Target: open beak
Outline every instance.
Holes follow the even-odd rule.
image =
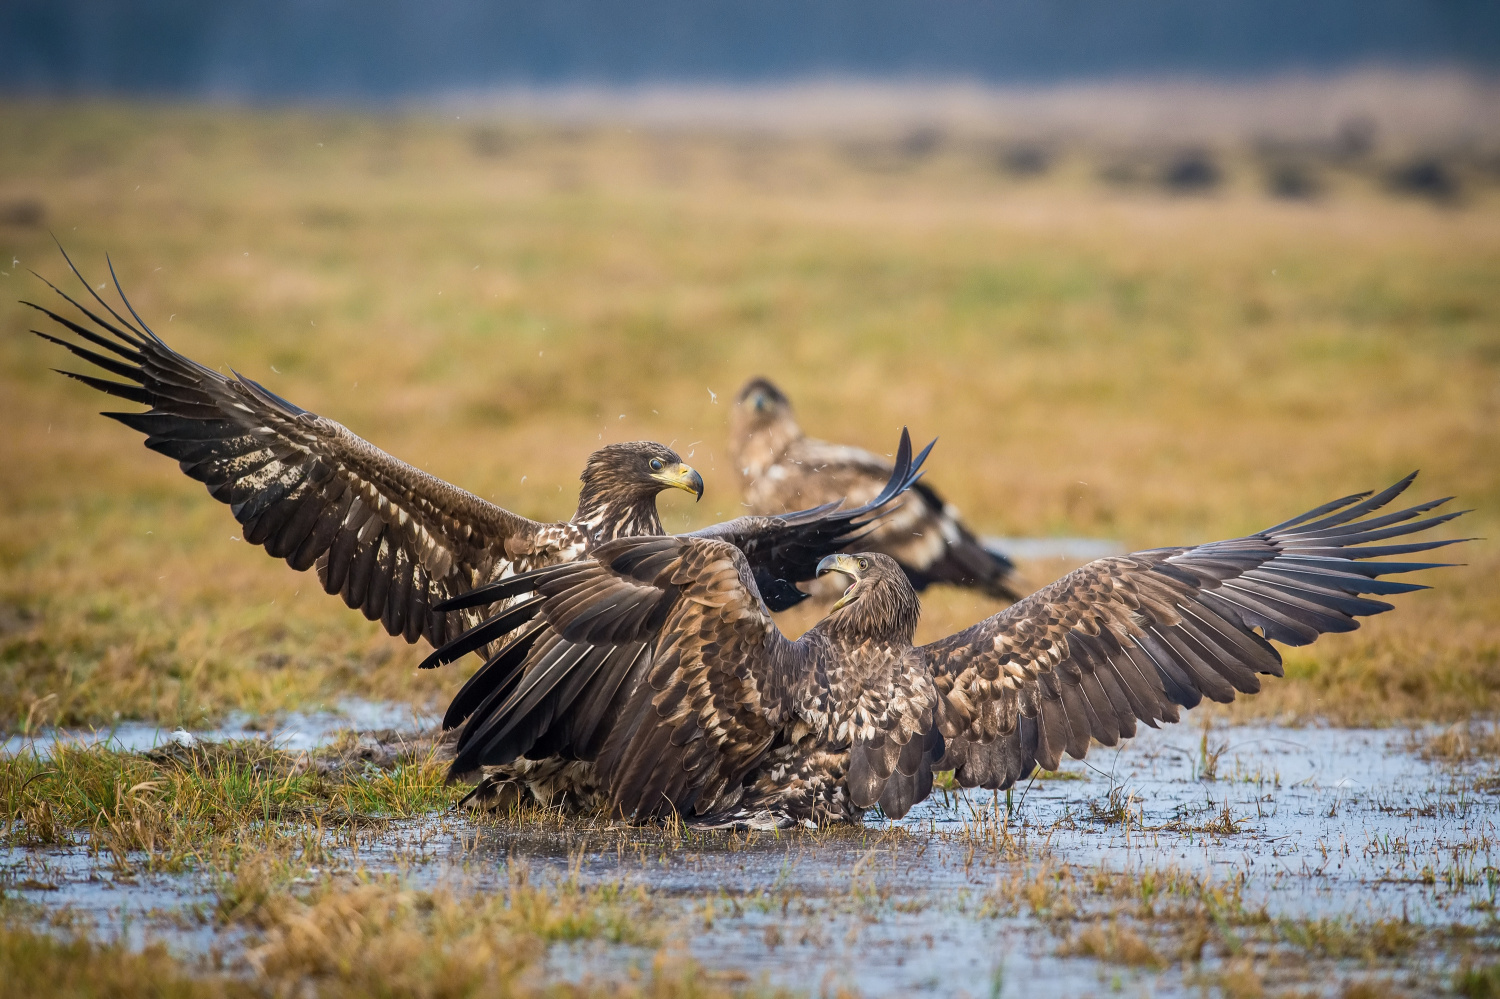
[[[704,483],[700,474],[690,466],[684,463],[680,463],[674,467],[664,469],[652,476],[653,479],[669,487],[681,489],[693,493],[696,500],[701,500],[704,490]]]
[[[820,561],[817,567],[817,576],[835,572],[845,574],[850,581],[843,594],[830,610],[835,610],[846,605],[851,599],[850,594],[854,585],[859,579],[858,562],[853,556],[841,553],[827,556]]]

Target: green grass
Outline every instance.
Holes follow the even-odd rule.
[[[277,751],[259,742],[170,747],[141,756],[97,747],[57,746],[50,757],[0,755],[0,839],[46,858],[46,847],[82,843],[119,885],[134,884],[143,874],[193,871],[215,885],[215,904],[176,910],[160,918],[213,931],[213,947],[186,955],[151,941],[153,915],[146,914],[144,946],[110,942],[110,931],[68,908],[22,902],[0,881],[0,996],[276,996],[314,991],[323,996],[632,996],[688,999],[763,993],[701,970],[668,947],[674,923],[670,902],[624,882],[583,886],[574,878],[533,878],[524,860],[507,860],[505,880],[483,890],[447,875],[436,887],[415,888],[401,873],[370,873],[359,864],[360,850],[402,819],[425,818],[445,840],[453,831],[440,818],[456,798],[429,750],[415,751],[385,767],[349,765],[351,746],[338,744],[312,755]],[[634,948],[650,956],[642,973],[600,983],[562,984],[541,964],[549,946],[581,941]],[[547,824],[544,816],[517,819],[534,832]],[[407,850],[422,837],[396,835]]]
[[[312,864],[323,854],[324,831],[428,814],[453,804],[460,792],[444,785],[445,768],[431,751],[414,753],[390,769],[348,767],[325,775],[308,755],[279,751],[260,742],[171,747],[145,756],[102,748],[60,744],[45,758],[29,752],[0,756],[0,833],[11,846],[39,847],[85,840],[95,854],[107,854],[119,870],[231,869],[243,853],[277,847]]]
[[[127,891],[149,872],[191,871],[212,888],[211,902],[142,914],[134,946],[112,943],[113,917],[17,897],[23,865],[0,884],[0,995],[129,995],[149,986],[166,995],[287,995],[309,990],[333,996],[713,996],[759,994],[749,972],[706,972],[682,957],[682,943],[724,919],[731,933],[748,912],[765,940],[791,946],[816,926],[886,924],[896,914],[953,906],[972,919],[1009,919],[1058,957],[1085,959],[1102,974],[1163,975],[1227,995],[1294,995],[1327,980],[1428,993],[1440,985],[1483,996],[1497,948],[1491,928],[1345,915],[1280,917],[1246,900],[1249,866],[1228,876],[1182,869],[1073,864],[1054,854],[1048,829],[1014,830],[997,802],[949,830],[848,828],[745,835],[666,826],[641,829],[533,810],[485,819],[441,814],[452,799],[430,757],[420,751],[385,768],[348,766],[350,744],[308,758],[248,742],[131,754],[100,748],[61,748],[49,761],[28,755],[0,759],[5,845],[31,848],[46,870],[47,847],[78,842],[97,854],[96,871]],[[657,865],[766,865],[779,853],[784,864],[850,865],[847,882],[834,876],[825,891],[777,879],[755,890],[728,889],[696,899],[646,873]],[[911,895],[889,880],[931,849],[950,849],[979,889]],[[581,942],[626,966],[575,986],[561,982],[543,955]],[[194,934],[187,954],[151,942],[164,927]],[[580,877],[581,864],[624,860],[618,880]],[[450,847],[446,867],[426,867],[425,830]],[[567,870],[533,875],[528,857],[569,858]],[[386,845],[374,873],[360,861],[378,840]],[[826,956],[841,961],[855,942],[854,930]]]
[[[1141,547],[1231,536],[1421,467],[1418,496],[1453,493],[1475,510],[1461,532],[1493,538],[1500,518],[1500,196],[1477,181],[1458,210],[1393,198],[1351,172],[1319,204],[1274,203],[1259,192],[1249,152],[1224,150],[1232,182],[1212,198],[1172,198],[1094,182],[1088,148],[1065,150],[1071,168],[1034,182],[1005,177],[958,142],[924,162],[874,173],[829,141],[572,130],[505,122],[505,154],[476,141],[475,125],[437,115],[13,103],[0,107],[0,199],[38,198],[50,226],[98,284],[109,252],[139,312],[179,349],[213,366],[230,365],[406,459],[531,517],[567,517],[584,456],[602,441],[648,437],[676,443],[709,483],[703,503],[663,500],[668,526],[682,529],[739,512],[725,450],[726,404],[745,377],[763,372],[783,383],[814,434],[888,451],[901,425],[941,440],[928,475],[984,533],[1104,535]],[[454,693],[462,671],[415,674],[422,651],[389,639],[303,577],[237,541],[233,519],[127,429],[96,416],[101,398],[50,373],[61,352],[23,333],[35,319],[14,300],[48,295],[26,267],[60,280],[66,271],[45,228],[0,228],[0,530],[0,728],[136,719],[196,724],[239,708],[258,714],[359,696],[438,705]],[[1434,591],[1397,598],[1397,612],[1288,656],[1288,676],[1233,711],[1355,723],[1464,718],[1500,705],[1500,548],[1483,540],[1453,553],[1467,567],[1425,574]],[[943,635],[994,610],[982,600],[948,591],[925,600],[922,636]],[[1069,566],[1036,562],[1022,567],[1038,586]],[[665,141],[679,166],[667,180],[656,167]]]

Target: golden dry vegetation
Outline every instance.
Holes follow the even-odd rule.
[[[640,920],[650,901],[619,891],[532,887],[522,879],[496,894],[456,892],[452,887],[416,891],[395,878],[356,874],[316,878],[314,888],[295,893],[286,883],[271,884],[254,873],[230,883],[223,894],[228,900],[250,880],[258,894],[253,905],[219,912],[216,929],[243,931],[231,960],[187,957],[156,941],[138,948],[71,924],[65,912],[44,916],[17,903],[0,910],[0,997],[120,997],[146,995],[190,999],[245,999],[294,995],[425,997],[497,996],[506,999],[726,999],[732,996],[784,996],[784,991],[746,986],[741,975],[707,972],[674,949],[658,946],[633,974],[608,981],[556,981],[544,964],[548,944],[583,939],[643,943],[628,923],[622,938],[597,922],[602,911],[615,920]]]
[[[668,526],[681,529],[737,513],[736,481],[723,457],[728,403],[746,376],[764,372],[784,384],[814,434],[889,451],[903,423],[919,438],[940,436],[929,475],[985,534],[1106,536],[1139,547],[1231,536],[1421,467],[1417,496],[1453,493],[1474,509],[1460,533],[1494,537],[1500,520],[1500,198],[1479,173],[1453,206],[1389,195],[1372,168],[1328,168],[1319,200],[1271,200],[1250,151],[1223,151],[1229,181],[1210,195],[1180,196],[1098,180],[1103,153],[1073,148],[1042,178],[1007,176],[984,145],[945,136],[927,149],[755,134],[669,133],[471,120],[437,112],[385,114],[12,103],[0,108],[0,469],[0,727],[107,723],[115,716],[194,724],[233,708],[265,713],[353,695],[439,704],[460,677],[415,673],[421,651],[389,639],[303,577],[238,541],[232,517],[125,428],[96,416],[102,397],[50,373],[62,352],[24,333],[38,317],[15,300],[51,295],[27,268],[60,282],[67,272],[49,228],[99,285],[107,251],[139,313],[178,349],[212,366],[232,366],[401,457],[531,517],[566,518],[584,456],[602,441],[649,437],[673,443],[708,479],[702,505],[664,496]],[[1481,540],[1453,553],[1468,566],[1424,575],[1436,590],[1397,598],[1397,612],[1288,655],[1288,678],[1232,711],[1351,722],[1460,718],[1494,709],[1500,689],[1500,548]],[[944,634],[993,608],[951,591],[927,598],[924,635]],[[1026,564],[1037,585],[1068,566]]]

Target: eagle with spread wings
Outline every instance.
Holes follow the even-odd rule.
[[[462,727],[455,744],[455,773],[486,769],[476,787],[460,803],[469,808],[502,809],[527,796],[546,806],[586,808],[599,802],[603,790],[594,763],[602,744],[653,660],[645,640],[593,644],[568,641],[535,614],[535,606],[516,598],[531,585],[524,575],[486,584],[439,607],[455,611],[477,606],[501,607],[459,638],[431,654],[423,666],[441,665],[492,644],[498,636],[513,636],[474,673],[451,702],[442,723],[445,731]],[[744,517],[681,536],[740,551],[767,609],[782,610],[805,598],[794,582],[812,577],[818,559],[846,543],[852,533],[867,529],[871,519],[914,481],[933,444],[913,458],[909,433],[903,429],[890,479],[883,490],[866,505],[850,509],[820,507],[777,517]],[[769,566],[782,575],[767,581]]]
[[[730,445],[732,462],[740,474],[745,503],[753,513],[775,513],[845,497],[856,503],[866,502],[879,492],[891,471],[890,461],[867,450],[806,437],[787,398],[771,381],[757,376],[740,390],[731,414]],[[959,518],[959,511],[926,482],[922,482],[859,543],[863,548],[888,554],[902,566],[914,588],[921,591],[934,582],[973,588],[1007,602],[1020,598],[1015,565],[1007,556],[984,545]]]
[[[606,802],[617,816],[640,821],[672,814],[710,825],[765,827],[856,821],[877,803],[888,817],[900,817],[931,791],[933,770],[953,770],[959,785],[1003,789],[1068,755],[1082,759],[1093,741],[1110,747],[1145,726],[1178,720],[1180,709],[1258,691],[1261,675],[1282,675],[1281,657],[1271,641],[1301,647],[1324,633],[1355,631],[1359,618],[1393,609],[1379,597],[1426,588],[1382,577],[1436,567],[1444,563],[1373,560],[1437,549],[1463,539],[1386,542],[1443,524],[1461,513],[1426,515],[1445,499],[1378,515],[1414,479],[1415,473],[1385,490],[1344,497],[1248,537],[1193,546],[1156,549],[1094,561],[964,631],[920,647],[912,645],[920,604],[903,566],[880,552],[825,556],[817,571],[843,574],[850,582],[827,617],[794,642],[777,629],[741,551],[710,538],[633,538],[600,545],[589,559],[507,580],[507,593],[524,598],[511,611],[544,623],[569,662],[603,648],[636,647],[640,679],[617,714],[579,740],[569,712],[539,718],[521,697],[491,721],[491,735],[511,724],[552,753],[591,755]],[[462,745],[452,772],[505,760],[518,745],[499,737]],[[562,669],[560,682],[588,682]]]
[[[521,516],[398,460],[332,420],[301,408],[239,373],[225,376],[174,351],[141,320],[115,280],[127,318],[100,296],[67,259],[96,305],[89,307],[47,282],[79,315],[76,319],[27,301],[79,341],[33,329],[109,376],[61,372],[109,395],[149,407],[145,412],[104,413],[146,435],[145,446],[176,460],[184,473],[206,485],[211,496],[229,506],[246,540],[301,571],[315,567],[324,589],[410,643],[424,638],[437,648],[451,642],[497,641],[507,634],[490,627],[492,601],[478,599],[455,611],[439,605],[517,573],[576,560],[598,545],[618,538],[665,534],[655,504],[660,491],[677,487],[702,498],[704,480],[669,448],[653,442],[614,443],[592,453],[585,464],[577,509],[569,520],[547,524]],[[804,598],[794,584],[812,577],[815,559],[840,548],[864,526],[860,513],[831,503],[786,516],[741,517],[707,531],[743,551],[768,602],[780,609]],[[909,441],[883,503],[913,483],[926,452],[912,462]]]

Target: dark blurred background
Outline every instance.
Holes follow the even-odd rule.
[[[720,0],[427,0],[421,3],[372,0],[7,0],[0,4],[0,88],[37,95],[101,93],[270,99],[412,97],[520,85],[706,83],[742,84],[824,77],[962,79],[994,84],[1169,75],[1234,79],[1298,71],[1329,72],[1361,67],[1466,69],[1488,75],[1500,67],[1500,4],[1489,0],[1036,0],[760,0],[752,3]]]

